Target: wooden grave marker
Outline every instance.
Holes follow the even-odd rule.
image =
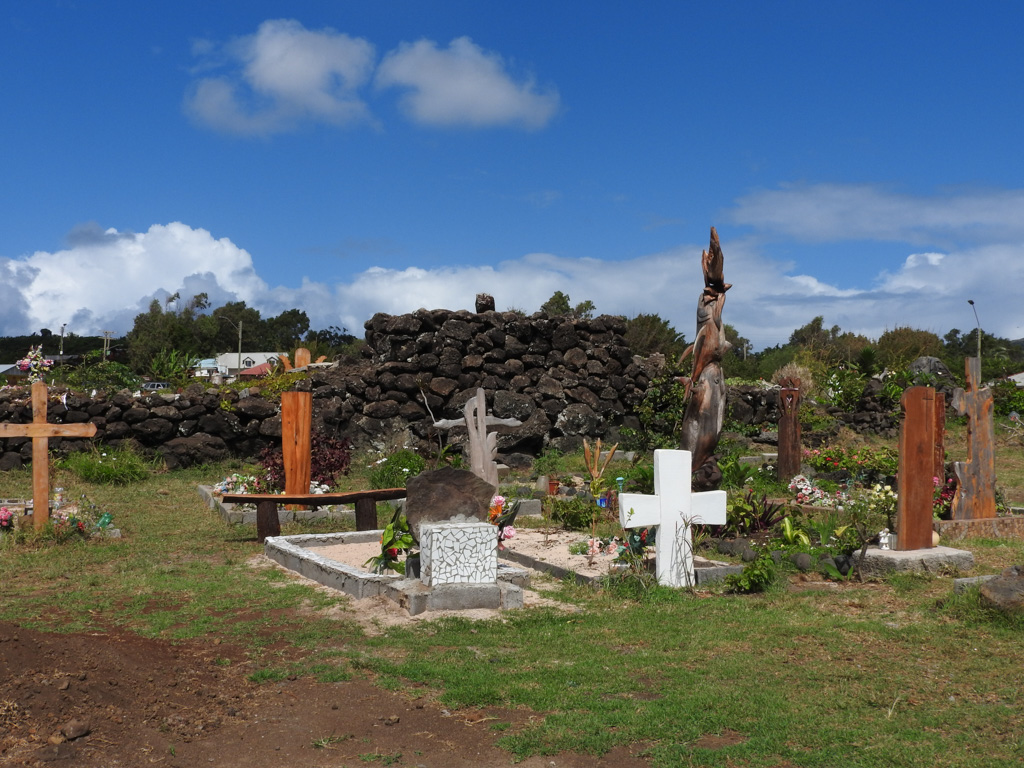
[[[786,482],[800,473],[802,455],[801,444],[801,434],[799,418],[800,392],[800,378],[785,378],[781,380],[780,403],[781,414],[778,435],[778,479]]]
[[[312,392],[289,391],[282,393],[282,448],[285,477],[285,494],[306,494],[310,492],[311,469],[311,436]],[[290,505],[288,509],[305,509],[304,505]]]
[[[659,526],[655,544],[657,577],[660,584],[675,587],[695,585],[691,531],[692,523],[721,525],[726,523],[726,492],[720,490],[693,493],[691,487],[692,454],[688,451],[658,449],[654,453],[655,492],[653,496],[623,493],[619,496],[620,523],[625,528]]]
[[[50,437],[93,437],[97,432],[96,424],[53,424],[47,422],[47,385],[41,381],[35,381],[31,388],[31,397],[33,420],[28,424],[18,424],[4,423],[0,424],[0,437],[28,437],[32,439],[33,507],[33,522],[36,530],[43,528],[49,517],[49,470],[48,441]]]
[[[932,530],[935,457],[937,440],[936,395],[933,387],[916,386],[907,389],[901,398],[904,414],[899,441],[899,489],[897,507],[897,544],[895,548],[902,551],[933,548]]]
[[[994,400],[991,388],[981,386],[980,358],[966,358],[965,365],[968,390],[955,389],[952,403],[958,414],[967,416],[968,455],[966,462],[955,462],[954,469],[958,482],[958,489],[952,504],[952,518],[956,520],[996,518],[994,452],[995,441],[993,416]]]
[[[486,396],[483,388],[478,388],[476,394],[468,400],[464,407],[464,419],[447,419],[435,422],[433,426],[439,429],[450,429],[456,426],[466,426],[468,433],[470,468],[473,473],[498,489],[499,482],[497,464],[495,459],[497,452],[497,432],[487,433],[487,426],[496,426],[517,427],[523,425],[519,420],[512,418],[500,418],[486,414]]]

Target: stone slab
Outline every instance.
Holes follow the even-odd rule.
[[[982,576],[958,578],[954,579],[954,593],[959,594],[964,592],[969,588],[980,585],[996,577],[996,573]]]
[[[873,547],[868,549],[861,564],[858,551],[854,556],[856,561],[860,564],[862,574],[866,577],[883,577],[892,573],[907,572],[914,572],[936,574],[947,574],[952,571],[967,571],[974,567],[974,559],[971,552],[944,546],[938,546],[927,549],[911,550],[883,550]]]
[[[933,527],[940,535],[942,541],[949,542],[960,541],[967,538],[1003,538],[1024,540],[1024,514],[1011,516],[980,519],[952,520],[941,520],[933,522]]]
[[[379,542],[382,531],[371,531],[268,537],[263,550],[267,556],[284,567],[325,586],[336,589],[357,599],[378,596],[387,597],[406,609],[413,616],[427,611],[489,608],[493,609],[521,607],[523,603],[522,589],[529,584],[529,574],[520,568],[499,564],[497,584],[455,584],[427,587],[418,579],[411,579],[399,574],[375,574],[328,559],[318,554],[316,549],[347,543]]]

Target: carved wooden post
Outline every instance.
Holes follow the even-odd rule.
[[[966,462],[955,462],[954,467],[958,482],[958,491],[952,502],[952,519],[979,519],[996,517],[995,492],[994,448],[993,395],[989,388],[981,386],[980,358],[966,358],[965,365],[968,388],[966,392],[960,389],[954,390],[953,405],[959,414],[967,416],[968,457]]]
[[[0,424],[0,437],[26,436],[32,438],[33,508],[33,522],[36,530],[43,528],[48,520],[49,514],[49,484],[48,439],[52,437],[93,437],[97,430],[96,424],[47,424],[47,385],[42,381],[35,381],[31,387],[31,399],[33,419],[30,424],[16,424],[6,423]]]
[[[711,457],[717,444],[723,423],[727,388],[721,366],[722,357],[732,346],[726,338],[722,315],[726,291],[732,286],[724,282],[724,257],[716,230],[712,226],[709,249],[702,252],[702,267],[705,287],[698,301],[697,318],[697,330],[694,343],[681,355],[680,364],[692,353],[693,359],[692,375],[684,380],[689,398],[681,427],[681,448],[692,453],[692,467],[695,472]]]
[[[897,514],[897,550],[913,550],[933,547],[932,528],[933,475],[936,439],[935,390],[930,387],[916,386],[906,390],[901,398],[904,414],[899,443],[899,488]]]
[[[310,440],[312,405],[312,392],[282,392],[282,447],[285,476],[285,492],[291,494],[307,494],[310,490],[311,466],[311,444]],[[303,509],[306,507],[291,505],[290,509]]]
[[[477,394],[466,403],[464,410],[465,420],[468,431],[469,448],[472,472],[476,475],[492,485],[497,489],[499,482],[495,458],[497,450],[497,433],[487,433],[486,400],[484,390],[478,387]]]
[[[797,378],[786,378],[781,380],[780,403],[781,417],[779,422],[778,471],[778,478],[783,481],[787,481],[800,473],[801,459],[801,435],[799,418],[800,388],[801,381]]]

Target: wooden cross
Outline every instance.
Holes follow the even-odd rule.
[[[470,469],[476,475],[497,488],[499,483],[497,464],[495,460],[497,452],[497,433],[487,433],[487,426],[505,426],[516,427],[521,426],[521,422],[513,418],[501,419],[491,415],[486,415],[486,397],[483,388],[478,388],[475,396],[468,400],[464,408],[464,419],[454,420],[449,419],[435,422],[433,426],[440,429],[449,429],[455,426],[466,426],[468,430],[470,461]]]
[[[33,420],[28,424],[18,424],[4,423],[0,424],[0,437],[28,437],[32,438],[33,508],[34,527],[38,530],[45,526],[49,515],[49,487],[48,438],[53,437],[93,437],[97,432],[96,424],[51,424],[46,422],[47,410],[47,385],[41,381],[37,381],[32,384],[31,393]]]
[[[623,528],[659,526],[655,544],[657,577],[660,584],[677,587],[694,585],[691,525],[696,523],[721,525],[726,523],[726,491],[713,491],[693,493],[691,487],[691,475],[692,453],[681,450],[655,450],[654,456],[655,495],[651,496],[636,494],[619,494],[620,521]]]
[[[996,517],[994,453],[995,442],[993,417],[994,397],[991,388],[981,386],[980,358],[966,358],[965,365],[968,390],[955,389],[952,403],[958,414],[967,416],[968,452],[967,462],[955,462],[954,469],[957,476],[959,488],[952,505],[952,519],[979,519]]]

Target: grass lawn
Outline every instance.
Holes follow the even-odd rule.
[[[554,594],[578,610],[529,609],[486,622],[446,619],[369,636],[351,619],[347,598],[312,589],[274,568],[254,568],[249,561],[262,551],[252,527],[229,527],[200,503],[195,485],[218,481],[232,466],[158,474],[121,488],[88,484],[60,471],[53,480],[71,499],[82,492],[112,516],[124,539],[0,545],[0,619],[54,632],[105,632],[114,626],[172,641],[194,637],[244,648],[254,680],[274,680],[286,675],[309,675],[327,681],[370,675],[388,689],[425,683],[451,708],[497,704],[537,714],[524,729],[492,723],[504,747],[519,757],[568,750],[601,753],[618,744],[644,744],[653,766],[1016,766],[1024,762],[1024,720],[1020,692],[1024,685],[1024,625],[981,610],[976,592],[954,597],[950,577],[898,576],[883,582],[835,584],[793,576],[785,589],[749,596],[655,589],[640,600],[631,591],[557,584]],[[975,553],[977,574],[1024,562],[1024,542],[976,540],[961,545]],[[29,472],[4,474],[4,496],[31,495]],[[1007,465],[1014,495],[1024,488],[1024,464],[1018,447]],[[707,748],[711,734],[723,737],[715,749]]]

